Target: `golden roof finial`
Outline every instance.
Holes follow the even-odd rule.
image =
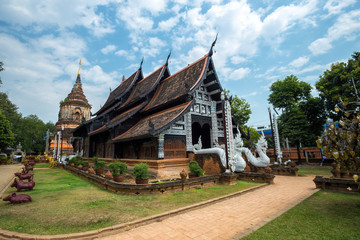
[[[80,75],[81,65],[81,60],[80,58],[79,66],[78,75]]]

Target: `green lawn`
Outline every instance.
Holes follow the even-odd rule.
[[[131,221],[206,200],[231,193],[257,185],[257,183],[240,181],[235,185],[231,186],[223,185],[218,185],[205,189],[197,189],[181,192],[158,195],[141,196],[116,194],[102,189],[62,169],[40,169],[34,171],[34,180],[36,184],[33,191],[21,191],[28,194],[32,197],[33,202],[19,205],[12,205],[8,202],[0,201],[0,228],[12,231],[35,234],[59,234],[79,232],[97,229]],[[15,191],[14,188],[9,188],[3,195],[3,197]]]
[[[356,194],[330,192],[328,191],[319,191],[309,198],[259,229],[246,237],[242,240],[285,239],[309,239],[313,240],[320,239],[337,239],[356,240],[360,239],[360,196]]]
[[[34,168],[45,168],[49,167],[49,163],[36,163],[34,166]]]
[[[305,165],[301,165],[296,167],[300,170],[298,170],[298,174],[299,176],[314,175],[318,175],[330,177],[332,175],[331,172],[332,167],[326,166],[320,167],[322,166],[313,166]]]

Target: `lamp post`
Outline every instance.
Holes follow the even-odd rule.
[[[223,125],[224,137],[225,146],[226,160],[226,172],[230,172],[229,165],[228,147],[227,140],[226,124],[225,111],[225,93],[223,92],[221,92],[222,110]]]

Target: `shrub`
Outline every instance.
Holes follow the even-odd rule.
[[[140,163],[136,165],[135,165],[133,170],[134,176],[135,174],[136,179],[142,180],[144,179],[148,179],[149,177],[148,178],[149,172],[149,168],[147,164],[145,163]]]
[[[87,161],[81,161],[81,165],[84,167],[89,167],[89,162]]]
[[[189,164],[190,173],[189,174],[191,175],[204,176],[204,172],[201,167],[200,167],[196,161],[190,161]]]
[[[105,161],[100,161],[99,162],[98,157],[94,156],[96,157],[93,157],[95,168],[96,169],[104,169],[105,167],[105,163],[106,165]]]
[[[7,162],[7,158],[5,157],[0,157],[0,163],[2,164],[6,164]]]
[[[110,164],[109,163],[108,168],[110,168],[113,172],[113,176],[120,175],[124,173],[127,168],[127,164],[122,162],[115,162]]]

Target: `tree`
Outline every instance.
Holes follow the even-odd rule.
[[[355,85],[357,89],[360,89],[360,52],[354,52],[351,59],[349,59],[347,63],[341,62],[331,65],[330,70],[326,70],[324,73],[316,83],[315,85],[317,90],[321,93],[318,94],[323,101],[324,99],[327,116],[331,118],[335,121],[339,120],[343,114],[334,112],[335,105],[339,103],[342,99],[345,102],[352,102],[356,101],[356,94],[353,86],[352,79],[354,80]],[[354,108],[354,106],[349,106],[349,108]]]
[[[311,132],[310,125],[308,121],[306,120],[306,116],[304,112],[297,106],[295,106],[288,111],[281,114],[278,120],[279,131],[280,135],[289,139],[289,141],[296,145],[297,149],[299,163],[301,163],[300,147],[300,143],[309,142],[309,132]]]
[[[39,154],[44,152],[45,146],[45,142],[44,137],[46,134],[46,125],[35,115],[29,115],[29,116],[22,118],[21,119],[18,125],[16,130],[17,136],[17,141],[21,142],[24,150],[28,153],[35,153]]]
[[[308,99],[311,95],[311,86],[305,82],[299,81],[297,77],[293,75],[289,75],[283,80],[278,80],[271,85],[270,89],[271,93],[269,96],[268,101],[276,108],[282,109],[286,111],[290,110],[291,108],[299,102]]]
[[[48,129],[53,132],[55,131],[55,125],[51,122],[46,123],[46,124],[35,115],[30,115],[24,118],[18,111],[18,107],[10,101],[6,93],[0,93],[0,110],[4,116],[6,120],[10,122],[10,129],[14,137],[14,141],[10,144],[16,144],[21,143],[24,150],[28,153],[42,153],[45,148],[45,144],[44,136],[46,136],[46,132]]]
[[[21,114],[18,113],[18,107],[10,101],[7,94],[2,92],[0,92],[0,109],[8,120],[12,123],[13,126],[16,125],[16,124],[21,117]]]
[[[326,113],[324,103],[322,99],[318,97],[310,97],[306,102],[302,102],[299,104],[300,110],[304,113],[306,121],[308,122],[310,131],[307,131],[307,137],[302,143],[306,146],[313,146],[317,138],[321,135],[323,131],[323,127],[326,122]]]
[[[14,139],[15,139],[13,132],[11,130],[11,124],[6,118],[4,114],[0,111],[0,152],[5,150],[6,148],[14,143]]]
[[[298,152],[298,160],[301,164],[300,143],[310,146],[315,145],[315,141],[317,137],[322,131],[326,119],[325,114],[323,101],[319,98],[313,98],[311,95],[311,87],[308,83],[301,81],[294,75],[290,75],[283,80],[279,80],[273,83],[269,90],[271,91],[268,100],[273,106],[282,110],[278,123],[279,129],[279,134],[284,138],[288,138],[290,142],[296,145]]]
[[[250,106],[250,104],[246,102],[247,101],[243,98],[240,98],[236,95],[231,95],[230,91],[229,90],[225,90],[226,95],[230,100],[231,98],[231,108],[232,116],[236,122],[240,129],[240,127],[244,127],[250,118],[251,111]]]
[[[244,132],[248,135],[250,139],[248,140],[246,139],[242,142],[244,142],[244,146],[245,146],[251,149],[255,149],[255,146],[258,141],[259,140],[261,136],[255,128],[251,128],[243,127],[242,130]]]

